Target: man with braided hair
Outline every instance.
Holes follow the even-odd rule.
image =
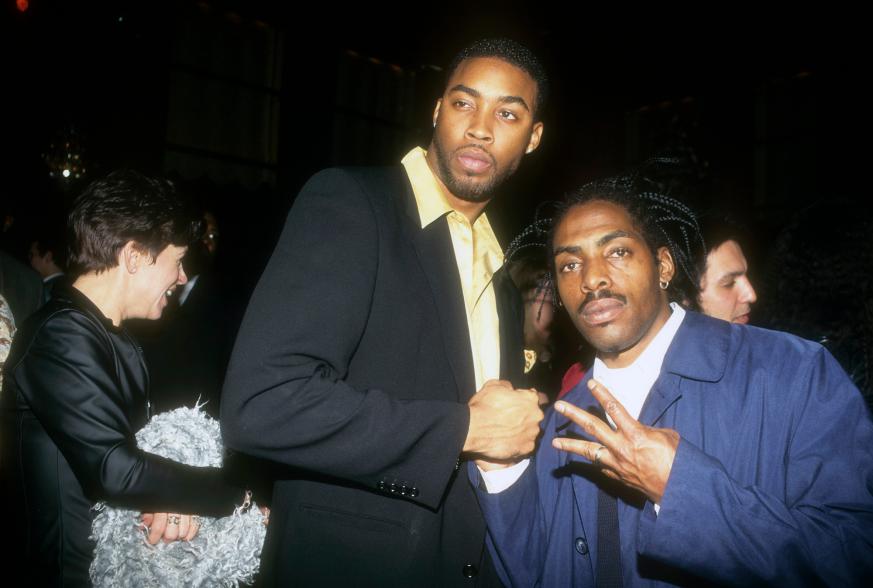
[[[585,378],[546,418],[543,439],[534,458],[507,467],[481,462],[467,468],[489,526],[489,545],[503,582],[513,586],[787,585],[859,585],[873,574],[873,424],[858,391],[830,354],[820,345],[786,334],[726,322],[682,309],[676,302],[694,297],[697,280],[692,259],[704,246],[694,217],[686,207],[668,197],[612,182],[591,185],[575,194],[555,217],[549,242],[558,293],[574,324],[597,351],[596,362]]]

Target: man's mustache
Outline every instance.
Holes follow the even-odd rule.
[[[614,293],[610,290],[603,289],[605,290],[599,290],[595,292],[589,292],[579,306],[577,310],[577,314],[581,314],[583,311],[585,306],[592,301],[610,298],[617,300],[624,304],[628,303],[626,297],[620,294]]]

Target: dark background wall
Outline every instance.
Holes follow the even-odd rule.
[[[217,0],[62,2],[2,0],[2,30],[4,107],[2,199],[23,217],[42,213],[47,200],[64,204],[89,180],[121,166],[168,174],[220,214],[224,264],[234,270],[241,293],[258,277],[296,192],[308,176],[325,166],[392,163],[415,144],[426,145],[430,137],[430,112],[443,84],[442,71],[456,50],[479,36],[508,35],[529,44],[546,62],[554,84],[542,148],[530,157],[493,212],[499,235],[506,241],[529,220],[537,203],[596,177],[613,173],[659,152],[685,153],[695,162],[688,174],[695,206],[734,209],[766,243],[796,209],[840,195],[861,201],[860,163],[867,136],[860,126],[868,108],[860,91],[862,72],[860,22],[850,14],[766,15],[760,9],[710,6],[681,13],[635,14],[627,7],[610,14],[582,5],[519,3],[428,4],[415,10],[375,3],[349,8],[334,4],[314,7],[315,17],[305,17],[285,2]],[[77,157],[79,177],[50,177],[68,157]]]

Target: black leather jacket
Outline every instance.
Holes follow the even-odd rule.
[[[55,293],[55,297],[20,327],[5,367],[5,384],[0,402],[5,466],[9,471],[15,515],[14,543],[22,552],[16,566],[26,570],[33,585],[88,585],[88,570],[94,545],[88,538],[93,515],[89,508],[98,500],[146,512],[176,512],[225,516],[231,513],[234,502],[241,502],[243,491],[224,482],[219,469],[187,467],[136,449],[134,434],[149,420],[148,375],[138,346],[123,329],[113,326],[90,300],[72,287]]]

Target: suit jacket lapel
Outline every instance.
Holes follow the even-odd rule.
[[[467,402],[476,391],[471,345],[461,284],[446,217],[441,217],[423,229],[411,185],[403,168],[398,168],[395,188],[401,192],[401,206],[408,221],[406,226],[422,269],[429,283],[443,328],[441,334],[452,370],[460,401]],[[523,354],[523,307],[521,298],[504,267],[494,273],[493,281],[499,321],[500,351],[500,375],[517,385],[523,380],[524,359]]]
[[[654,427],[664,414],[682,395],[682,383],[684,379],[712,382],[720,381],[726,369],[731,329],[729,322],[710,318],[688,310],[664,358],[659,378],[657,379],[644,404],[640,416],[640,423]]]
[[[657,422],[670,406],[681,397],[680,382],[681,378],[675,374],[662,372],[654,384],[644,403],[640,413],[639,422],[648,426],[656,426]]]
[[[441,333],[458,392],[458,399],[463,402],[467,402],[475,392],[475,377],[469,333],[461,285],[446,217],[441,217],[423,229],[419,229],[418,235],[412,240],[424,273],[429,283],[442,327]]]
[[[405,219],[403,225],[419,261],[419,265],[428,282],[442,327],[439,332],[426,335],[441,337],[452,372],[459,401],[467,402],[475,392],[475,377],[470,340],[462,289],[446,217],[439,218],[423,229],[412,189],[404,169],[400,167],[394,177],[395,183],[394,190],[400,192],[400,201]]]

